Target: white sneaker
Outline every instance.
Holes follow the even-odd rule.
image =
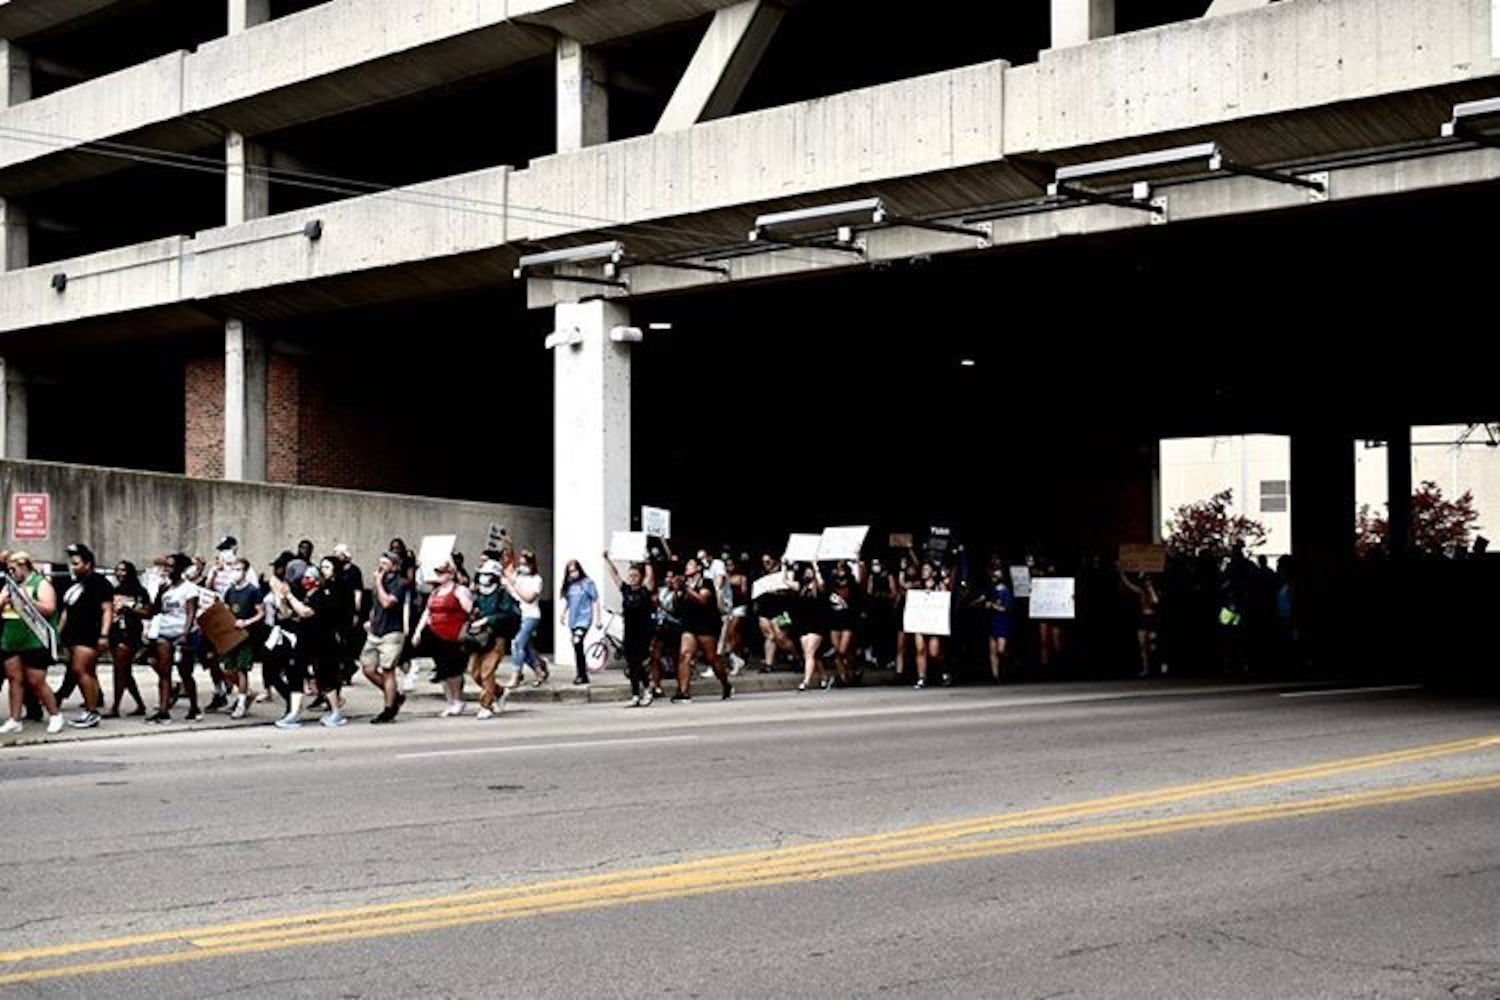
[[[711,667],[704,667],[700,673],[700,678],[706,679],[714,676],[714,673]]]
[[[330,728],[337,728],[346,725],[348,720],[341,712],[337,710],[323,716],[320,720],[321,725]]]
[[[60,712],[48,718],[46,730],[49,735],[55,735],[61,733],[65,724],[64,718]]]
[[[489,707],[481,707],[476,714],[475,719],[482,721],[491,719],[495,713]]]
[[[641,707],[647,707],[651,705],[654,699],[651,689],[648,687],[643,695],[641,699]]]
[[[2,724],[0,724],[0,734],[11,734],[23,732],[24,724],[19,720],[12,718],[7,720]]]
[[[510,694],[510,689],[506,688],[502,688],[500,694],[499,700],[494,704],[494,711],[497,715],[503,713],[507,705]]]
[[[417,679],[417,669],[413,667],[406,672],[402,682],[401,689],[402,693],[411,693],[415,690]]]
[[[456,717],[462,714],[463,706],[461,703],[450,703],[441,714],[440,717]]]
[[[730,672],[732,676],[739,676],[746,665],[746,660],[737,654],[731,653],[729,657],[731,668]]]
[[[230,718],[236,720],[244,718],[247,712],[248,700],[243,694],[237,697],[233,710],[230,712]]]

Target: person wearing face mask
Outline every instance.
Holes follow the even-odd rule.
[[[917,634],[915,638],[916,648],[916,662],[918,678],[914,686],[918,690],[926,688],[930,663],[937,663],[941,672],[941,681],[944,686],[951,684],[951,674],[947,672],[943,637]],[[929,591],[951,591],[951,579],[940,572],[936,564],[924,560],[919,569],[919,589]]]
[[[515,567],[503,580],[503,586],[520,607],[520,627],[512,649],[512,676],[510,688],[521,685],[525,666],[531,666],[535,674],[534,686],[539,687],[549,679],[550,674],[546,661],[537,654],[533,642],[541,623],[540,599],[544,586],[544,580],[538,571],[535,552],[523,549],[518,555]]]
[[[519,631],[519,608],[514,599],[502,585],[504,569],[498,561],[490,559],[481,565],[476,577],[474,601],[461,643],[469,652],[470,671],[481,690],[480,707],[475,719],[486,720],[504,711],[510,689],[497,684],[498,667],[505,654],[507,641]]]
[[[868,634],[868,644],[876,663],[881,666],[893,666],[894,650],[890,647],[897,629],[895,614],[898,594],[895,576],[890,572],[882,558],[873,558],[870,563],[868,572],[865,578],[865,621]]]
[[[697,558],[688,559],[684,570],[682,591],[677,600],[677,612],[683,626],[678,663],[678,689],[670,699],[674,702],[691,702],[691,682],[695,658],[700,655],[707,661],[712,674],[721,683],[721,699],[727,701],[733,697],[733,687],[718,652],[722,626],[718,588]]]
[[[436,568],[437,584],[414,632],[413,642],[433,659],[435,677],[444,684],[448,704],[441,717],[455,717],[462,714],[464,704],[462,690],[466,658],[459,641],[475,604],[472,592],[457,580],[457,569],[450,558]]]
[[[327,711],[319,722],[330,728],[344,725],[347,721],[342,712],[343,661],[342,632],[347,608],[340,594],[338,579],[338,563],[330,556],[323,556],[307,576],[311,583],[303,600],[313,613],[302,618],[310,626],[304,634],[307,641],[305,652],[319,697],[313,707],[326,703]]]
[[[795,571],[798,588],[790,609],[791,629],[803,654],[804,678],[797,688],[800,693],[816,687],[828,688],[831,682],[824,674],[819,653],[822,647],[827,626],[828,603],[824,594],[824,586],[816,566],[800,565]]]
[[[575,657],[575,686],[590,684],[584,646],[589,631],[598,625],[600,614],[599,595],[594,581],[587,576],[578,560],[574,559],[566,563],[560,597],[565,606],[560,621],[569,632]]]
[[[223,593],[223,601],[235,618],[236,627],[249,633],[250,637],[223,656],[223,667],[228,684],[235,693],[231,718],[240,719],[246,715],[249,702],[249,683],[255,649],[266,616],[260,589],[253,581],[253,572],[247,559],[236,557],[230,585]]]

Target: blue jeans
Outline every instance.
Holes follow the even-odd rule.
[[[519,631],[512,646],[512,657],[513,671],[519,674],[526,665],[535,669],[539,666],[539,662],[531,647],[531,643],[541,623],[540,617],[522,619]]]

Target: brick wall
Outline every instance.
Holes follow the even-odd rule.
[[[297,484],[304,482],[300,475],[301,445],[301,370],[297,360],[280,355],[272,355],[269,362],[267,394],[267,480],[273,482]]]
[[[190,360],[184,363],[184,468],[187,476],[218,479],[224,476],[223,436],[224,432],[224,362],[221,356]]]

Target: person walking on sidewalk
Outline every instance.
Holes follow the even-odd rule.
[[[458,582],[455,564],[449,558],[437,568],[437,582],[414,633],[414,644],[434,660],[434,677],[443,683],[448,703],[441,717],[457,717],[463,712],[463,685],[466,657],[459,641],[474,605],[473,595],[469,589]]]
[[[70,674],[83,695],[84,709],[70,724],[75,728],[92,728],[100,723],[100,691],[97,669],[101,649],[107,648],[114,614],[114,590],[107,580],[95,570],[95,554],[85,545],[78,543],[67,547],[73,581],[64,595],[59,642],[65,653]]]
[[[0,733],[9,734],[22,732],[24,691],[29,689],[47,711],[47,733],[53,735],[62,731],[64,721],[53,693],[47,681],[47,671],[51,661],[51,654],[47,643],[35,635],[11,602],[11,586],[23,589],[41,614],[54,625],[58,601],[55,590],[42,574],[36,571],[30,555],[24,552],[9,553],[7,564],[10,583],[0,594],[0,617],[3,621],[3,629],[0,633],[0,648],[3,648],[5,677],[9,687],[9,718],[0,728]]]
[[[172,669],[175,658],[183,692],[189,699],[188,721],[197,721],[203,717],[198,704],[197,686],[193,676],[193,659],[190,640],[196,625],[200,588],[184,577],[191,560],[185,554],[177,553],[167,557],[163,569],[164,579],[156,597],[155,610],[148,632],[153,645],[153,661],[158,678],[159,700],[157,712],[145,720],[149,723],[165,724],[171,721],[170,710],[173,701],[172,686]]]
[[[138,570],[133,563],[123,560],[116,565],[113,603],[114,609],[109,641],[114,677],[112,705],[103,718],[118,718],[124,697],[127,693],[135,700],[136,708],[131,715],[145,716],[144,702],[134,677],[134,659],[143,647],[143,633],[146,620],[150,617],[151,600],[140,580]]]
[[[367,680],[384,694],[384,709],[370,720],[372,724],[386,724],[394,721],[405,699],[399,688],[397,670],[411,627],[412,589],[401,567],[402,560],[398,554],[388,551],[380,557],[373,583],[373,602],[359,662]]]
[[[718,589],[713,580],[708,577],[697,558],[687,560],[683,590],[679,598],[678,612],[684,626],[678,664],[678,691],[671,697],[673,702],[691,702],[691,682],[694,663],[697,655],[702,655],[721,685],[721,698],[728,701],[733,695],[733,688],[718,652],[722,626]]]
[[[629,707],[647,707],[653,702],[653,694],[647,671],[653,636],[653,587],[646,577],[650,569],[634,563],[630,566],[623,580],[610,558],[609,553],[604,552],[605,565],[621,594],[624,635],[623,643],[627,675],[630,682],[632,696]]]
[[[497,674],[510,640],[517,635],[520,625],[520,610],[515,600],[503,586],[504,568],[495,559],[486,559],[476,575],[476,591],[473,607],[461,641],[470,654],[470,670],[481,689],[480,707],[476,719],[484,721],[503,711],[511,688],[497,684]]]
[[[600,604],[598,591],[594,581],[587,576],[578,560],[573,559],[566,563],[560,597],[566,606],[560,618],[561,622],[569,631],[575,658],[575,676],[574,685],[589,685],[589,678],[585,652],[585,642],[589,631],[597,626],[600,618]]]
[[[517,602],[520,609],[520,628],[512,650],[512,674],[511,687],[518,687],[522,681],[524,666],[531,666],[536,676],[534,686],[539,687],[549,679],[550,674],[545,660],[536,653],[533,642],[541,623],[540,599],[544,586],[544,580],[537,570],[537,561],[534,551],[523,550],[518,554],[517,563],[513,571],[504,581],[503,586]]]
[[[249,702],[249,683],[256,645],[266,630],[264,624],[266,614],[260,589],[256,583],[249,561],[236,555],[230,585],[223,595],[224,602],[236,619],[236,627],[247,632],[248,637],[223,657],[223,667],[228,684],[235,693],[230,718],[241,719],[247,714]]]

